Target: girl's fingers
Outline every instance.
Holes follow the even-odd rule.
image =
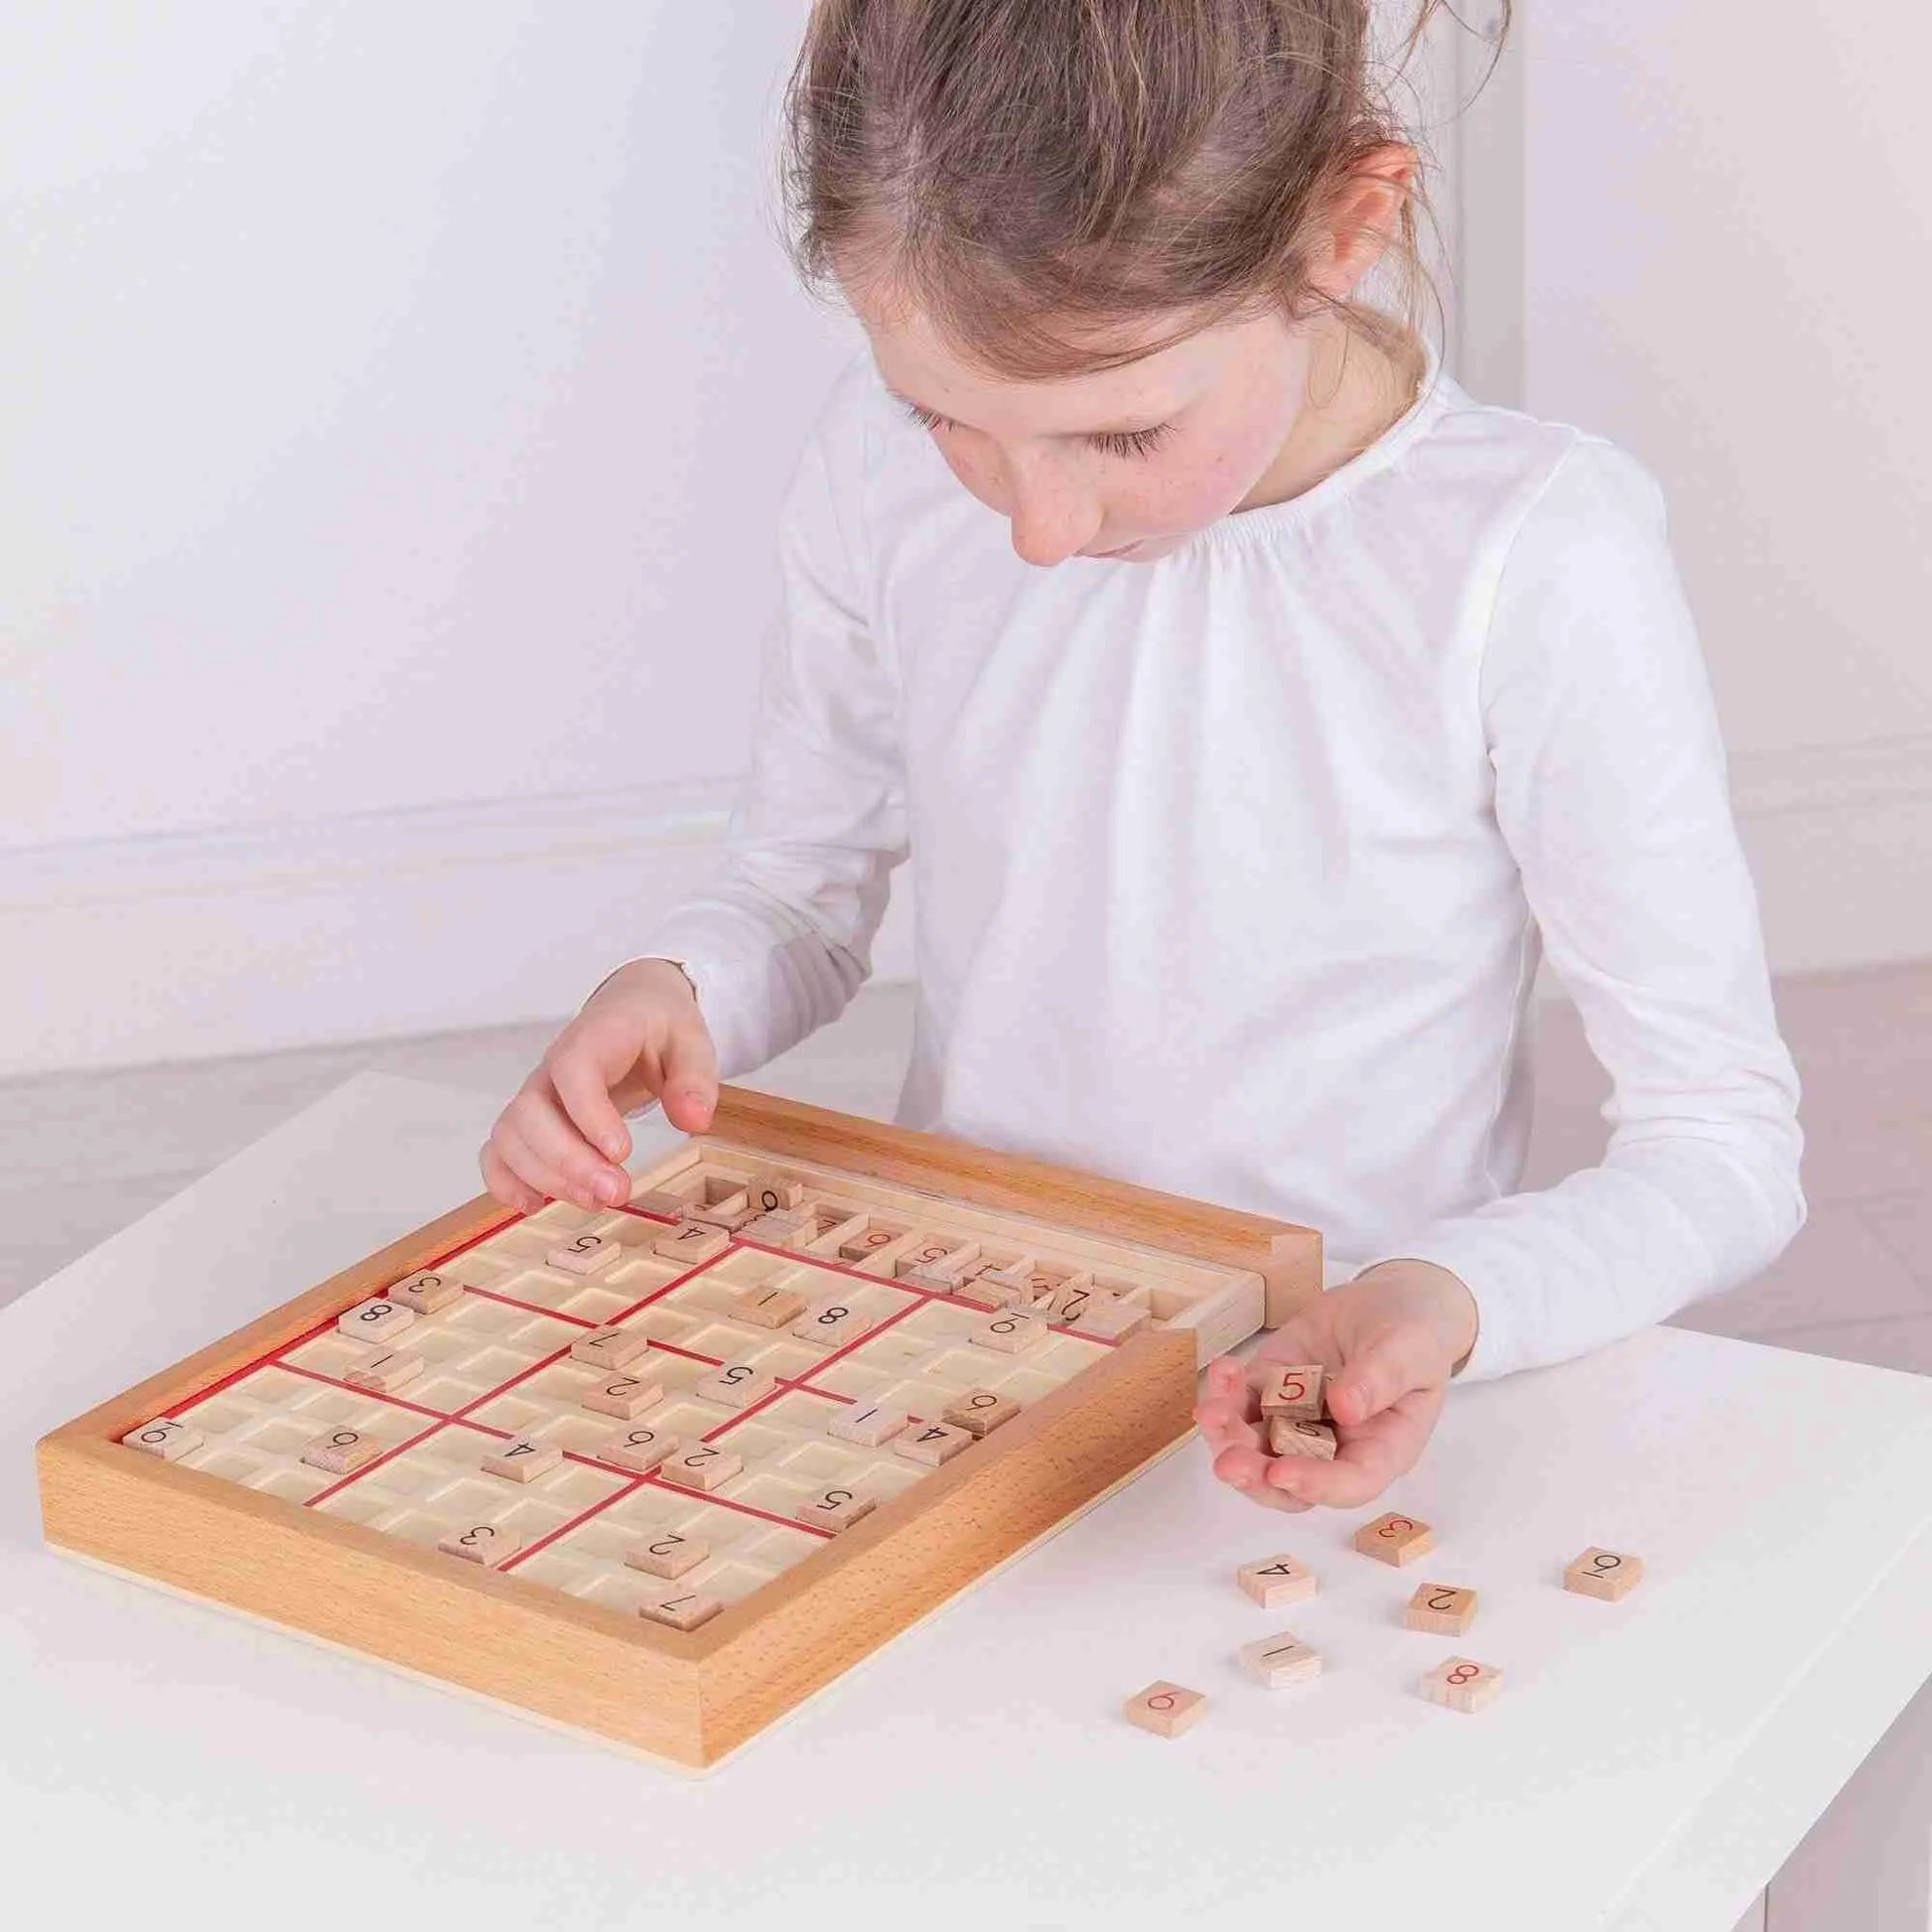
[[[708,1130],[718,1102],[718,1069],[715,1048],[708,1030],[694,1008],[690,1016],[673,1027],[665,1051],[660,1103],[666,1119],[685,1133],[700,1133]]]
[[[1309,1509],[1309,1503],[1271,1486],[1265,1479],[1270,1460],[1257,1449],[1250,1448],[1230,1448],[1217,1455],[1212,1466],[1216,1477],[1255,1501],[1275,1509],[1293,1512]]]
[[[1359,1427],[1391,1407],[1404,1396],[1437,1380],[1427,1354],[1430,1337],[1418,1322],[1406,1319],[1394,1321],[1329,1378],[1326,1397],[1330,1413],[1340,1425]]]
[[[629,1152],[629,1135],[611,1097],[607,1076],[588,1047],[581,1046],[574,1050],[567,1048],[546,1062],[546,1070],[567,1118],[593,1150],[601,1150],[610,1165],[599,1164],[595,1176],[604,1189],[601,1198],[613,1205],[629,1196],[629,1174],[619,1165]]]
[[[612,1166],[605,1170],[606,1180],[619,1180],[629,1193],[629,1177],[616,1165],[629,1155],[629,1130],[611,1095],[612,1072],[604,1058],[623,1058],[616,1074],[627,1072],[637,1057],[629,1047],[617,1047],[616,1053],[599,1053],[593,1033],[570,1035],[553,1048],[542,1064],[571,1124]]]
[[[1217,1451],[1229,1449],[1240,1448],[1258,1450],[1262,1444],[1258,1428],[1229,1406],[1209,1400],[1195,1410],[1195,1420],[1210,1448]]]
[[[527,1084],[498,1120],[491,1141],[506,1166],[523,1183],[549,1196],[592,1209],[603,1204],[593,1191],[604,1164],[586,1150],[576,1132],[563,1119],[554,1101],[541,1100]]]
[[[544,1206],[544,1197],[515,1174],[504,1162],[492,1143],[486,1143],[480,1153],[480,1168],[487,1190],[497,1199],[506,1205],[524,1212],[533,1212]]]
[[[1418,1461],[1442,1403],[1441,1392],[1417,1392],[1404,1397],[1366,1424],[1347,1432],[1332,1462],[1310,1457],[1283,1457],[1274,1461],[1266,1476],[1270,1486],[1307,1502],[1334,1508],[1352,1508],[1373,1499]]]

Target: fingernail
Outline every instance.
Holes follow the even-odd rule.
[[[621,1201],[627,1193],[627,1185],[613,1176],[607,1176],[600,1181],[597,1189],[599,1198],[608,1204],[615,1205]]]

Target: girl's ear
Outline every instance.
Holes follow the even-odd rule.
[[[1391,143],[1369,153],[1343,181],[1331,199],[1317,236],[1310,278],[1312,288],[1336,302],[1345,299],[1374,265],[1398,232],[1402,212],[1412,196],[1420,162],[1414,148]]]

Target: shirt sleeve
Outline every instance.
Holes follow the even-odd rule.
[[[808,440],[783,503],[779,524],[783,614],[763,649],[749,767],[729,821],[722,863],[706,885],[671,910],[636,956],[677,959],[691,974],[726,1079],[756,1068],[839,1015],[871,973],[871,944],[888,902],[891,872],[906,854],[897,679],[869,623],[864,493],[868,428],[864,374],[856,365],[841,378]]]
[[[1546,1190],[1510,1194],[1425,1229],[1399,1249],[1457,1273],[1477,1301],[1480,1327],[1461,1379],[1483,1379],[1576,1356],[1748,1278],[1772,1262],[1803,1223],[1796,1073],[1775,1022],[1754,891],[1730,814],[1725,754],[1703,657],[1666,540],[1663,492],[1635,460],[1597,439],[1580,439],[1560,460],[1522,519],[1498,576],[1479,685],[1498,824],[1515,858],[1551,965],[1578,1006],[1590,1047],[1612,1080],[1605,1160]]]

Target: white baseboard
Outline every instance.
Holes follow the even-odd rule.
[[[471,803],[423,810],[0,851],[0,1076],[198,1058],[557,1019],[569,1015],[608,970],[637,950],[662,913],[710,870],[721,845],[732,784],[633,787],[622,792]],[[910,946],[896,907],[874,956],[880,978],[909,974]]]
[[[0,852],[0,1076],[222,1055],[546,1020],[568,1015],[610,967],[631,954],[663,910],[707,872],[719,848],[732,786],[716,783],[472,805]],[[1738,758],[1732,787],[1760,891],[1774,967],[1787,973],[1932,956],[1932,738]],[[911,973],[909,895],[900,888],[874,953],[879,979]]]
[[[1757,883],[1771,961],[1777,973],[1818,971],[1932,957],[1932,736],[1737,756],[1732,762],[1732,789],[1739,825]]]

